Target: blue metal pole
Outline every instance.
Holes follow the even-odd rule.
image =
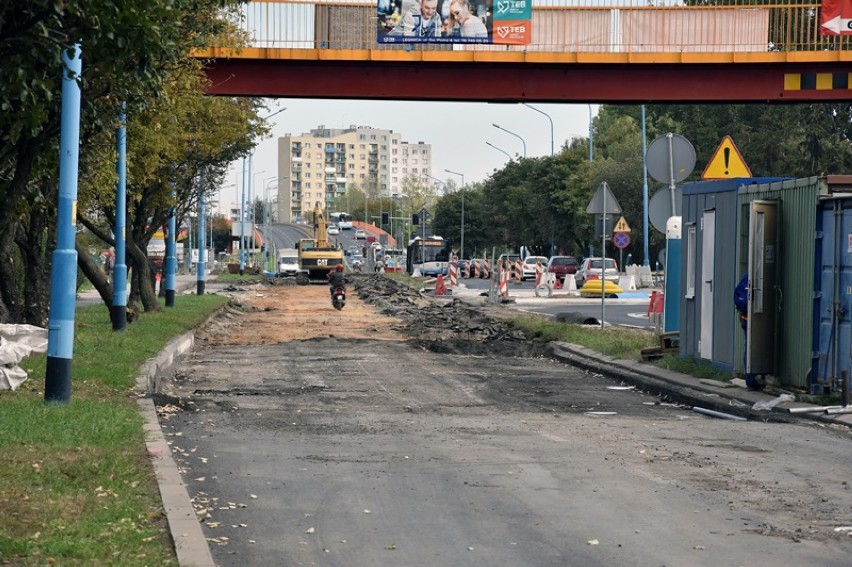
[[[246,159],[242,158],[242,188],[240,210],[240,232],[239,251],[240,255],[239,274],[243,276],[245,268],[244,243],[245,231],[245,215],[246,181]]]
[[[116,167],[118,178],[115,206],[115,261],[113,269],[113,293],[111,315],[113,331],[122,331],[126,328],[127,282],[126,249],[126,111],[126,106],[123,101],[118,110],[119,126],[116,131],[117,153],[118,154]]]
[[[175,209],[172,205],[169,210],[169,217],[167,223],[166,237],[165,278],[165,303],[166,307],[174,307],[175,303],[176,281],[176,269],[177,268],[175,234],[176,226]],[[176,198],[175,190],[172,188],[171,195],[172,200]]]
[[[205,224],[206,218],[205,197],[201,195],[199,202],[198,224],[199,223],[197,240],[198,240],[197,284],[197,295],[203,295],[205,292],[205,247],[206,239]]]
[[[643,245],[644,251],[643,266],[650,267],[649,258],[649,194],[647,164],[646,127],[646,122],[645,105],[641,105],[642,138],[643,148]]]
[[[57,244],[52,257],[50,304],[44,401],[49,402],[66,403],[70,402],[76,298],[77,254],[75,246],[77,185],[78,179],[81,90],[77,81],[82,69],[80,45],[75,45],[70,57],[68,51],[63,51],[62,58],[64,65],[62,83],[60,146],[59,194],[57,225]]]

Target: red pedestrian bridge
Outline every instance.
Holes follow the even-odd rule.
[[[849,22],[839,16],[827,24],[819,2],[800,3],[783,0],[679,3],[668,0],[473,0],[475,14],[496,30],[493,14],[508,5],[532,2],[525,45],[435,43],[384,43],[380,40],[394,22],[394,0],[345,0],[323,1],[289,0],[256,0],[224,14],[240,32],[241,45],[224,45],[195,52],[204,62],[210,81],[209,94],[240,96],[512,102],[593,102],[597,103],[692,102],[770,102],[847,101],[852,97],[852,55],[849,35],[840,35]],[[450,0],[439,0],[438,13],[448,14]],[[402,0],[400,10],[408,10],[418,0]]]

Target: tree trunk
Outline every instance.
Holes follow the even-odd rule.
[[[132,266],[132,274],[131,297],[134,303],[141,302],[144,311],[158,311],[162,309],[155,293],[154,284],[154,279],[148,259],[145,253],[133,240],[127,238],[126,245],[127,259],[128,267]]]
[[[87,250],[82,248],[78,241],[76,245],[78,267],[98,292],[108,312],[111,315],[113,287],[106,275],[90,256]]]
[[[40,327],[47,327],[49,318],[50,292],[52,261],[51,252],[55,246],[56,225],[50,214],[50,209],[31,210],[28,223],[20,225],[21,236],[16,239],[21,254],[25,278],[23,294],[23,322]]]

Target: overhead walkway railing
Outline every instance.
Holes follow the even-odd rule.
[[[197,58],[284,59],[299,60],[454,61],[556,63],[736,63],[844,62],[852,60],[849,36],[820,34],[820,4],[775,1],[757,2],[738,0],[722,5],[683,5],[665,0],[652,7],[647,0],[606,1],[582,0],[533,0],[528,43],[523,45],[432,43],[383,43],[379,41],[400,17],[390,0],[361,0],[321,2],[298,0],[255,0],[222,14],[241,32],[241,45],[223,45],[196,52]],[[477,15],[488,25],[494,14],[482,8]],[[438,9],[449,16],[449,0],[443,0]],[[403,0],[401,12],[407,10],[415,0]],[[495,7],[504,0],[492,0]]]

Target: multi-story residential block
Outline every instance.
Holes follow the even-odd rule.
[[[402,140],[401,135],[392,131],[365,126],[353,126],[343,129],[332,129],[321,126],[307,133],[298,135],[287,135],[278,139],[278,177],[282,178],[279,183],[277,219],[295,221],[312,210],[318,201],[325,207],[335,198],[345,196],[347,189],[355,185],[373,197],[390,197],[400,195],[403,181],[409,175],[417,176],[427,183],[431,175],[431,145],[420,142],[411,144]]]

